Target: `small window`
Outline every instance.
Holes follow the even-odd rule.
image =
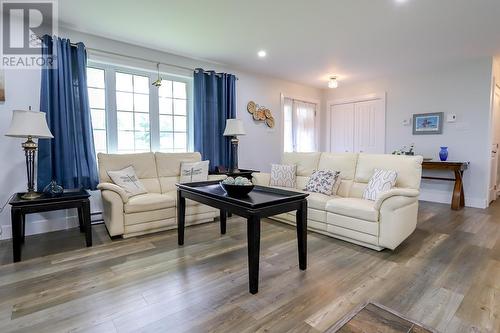
[[[187,84],[183,82],[163,80],[158,92],[159,98],[159,120],[160,142],[160,150],[166,152],[186,152],[188,147],[188,133]]]
[[[316,151],[316,108],[317,108],[316,104],[287,98],[285,98],[283,107],[284,121],[284,152],[312,152]]]

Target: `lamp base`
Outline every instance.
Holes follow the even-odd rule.
[[[42,195],[43,194],[38,192],[32,191],[26,193],[21,196],[21,199],[26,200],[31,200],[39,198],[42,196]]]

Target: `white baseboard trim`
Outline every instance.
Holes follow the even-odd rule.
[[[79,224],[77,216],[67,216],[69,217],[64,217],[48,220],[26,221],[26,235],[31,235],[72,228],[77,227]],[[0,236],[0,240],[8,239],[12,238],[12,227],[9,223],[9,225],[1,225],[2,233]]]
[[[432,190],[426,189],[422,189],[420,195],[419,200],[447,204],[451,204],[451,199],[452,193],[441,191]],[[487,199],[483,198],[479,198],[469,197],[466,194],[465,199],[465,206],[468,207],[479,208],[484,209],[488,207]]]

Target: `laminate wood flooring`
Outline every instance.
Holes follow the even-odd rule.
[[[296,234],[294,228],[271,220],[263,220],[262,228],[259,294],[248,294],[248,277],[245,221],[238,217],[229,218],[227,234],[221,237],[217,223],[187,227],[184,247],[178,247],[176,230],[124,240],[110,240],[103,225],[93,226],[94,247],[85,249],[83,236],[75,229],[27,237],[21,263],[12,264],[11,241],[0,241],[0,332],[323,332],[359,305],[372,300],[441,332],[500,332],[500,204],[495,204],[486,210],[466,208],[460,211],[451,211],[448,205],[421,202],[417,230],[396,250],[378,252],[339,240],[310,232],[308,236],[308,269],[304,273],[298,269]]]

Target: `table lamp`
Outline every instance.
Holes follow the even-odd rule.
[[[22,144],[22,146],[25,152],[27,176],[28,181],[27,188],[28,191],[20,198],[25,199],[35,199],[41,196],[41,194],[34,191],[34,173],[35,157],[37,148],[37,144],[32,138],[36,138],[42,139],[47,138],[54,138],[48,127],[44,112],[31,111],[31,106],[28,111],[24,110],[14,110],[10,127],[5,135],[10,137],[23,138],[27,138],[27,141]]]
[[[243,122],[238,119],[226,119],[226,125],[225,130],[223,134],[225,136],[231,136],[231,146],[233,158],[232,165],[229,170],[230,174],[231,173],[239,172],[238,167],[238,145],[239,141],[237,137],[241,135],[245,135],[246,133],[243,126]]]

